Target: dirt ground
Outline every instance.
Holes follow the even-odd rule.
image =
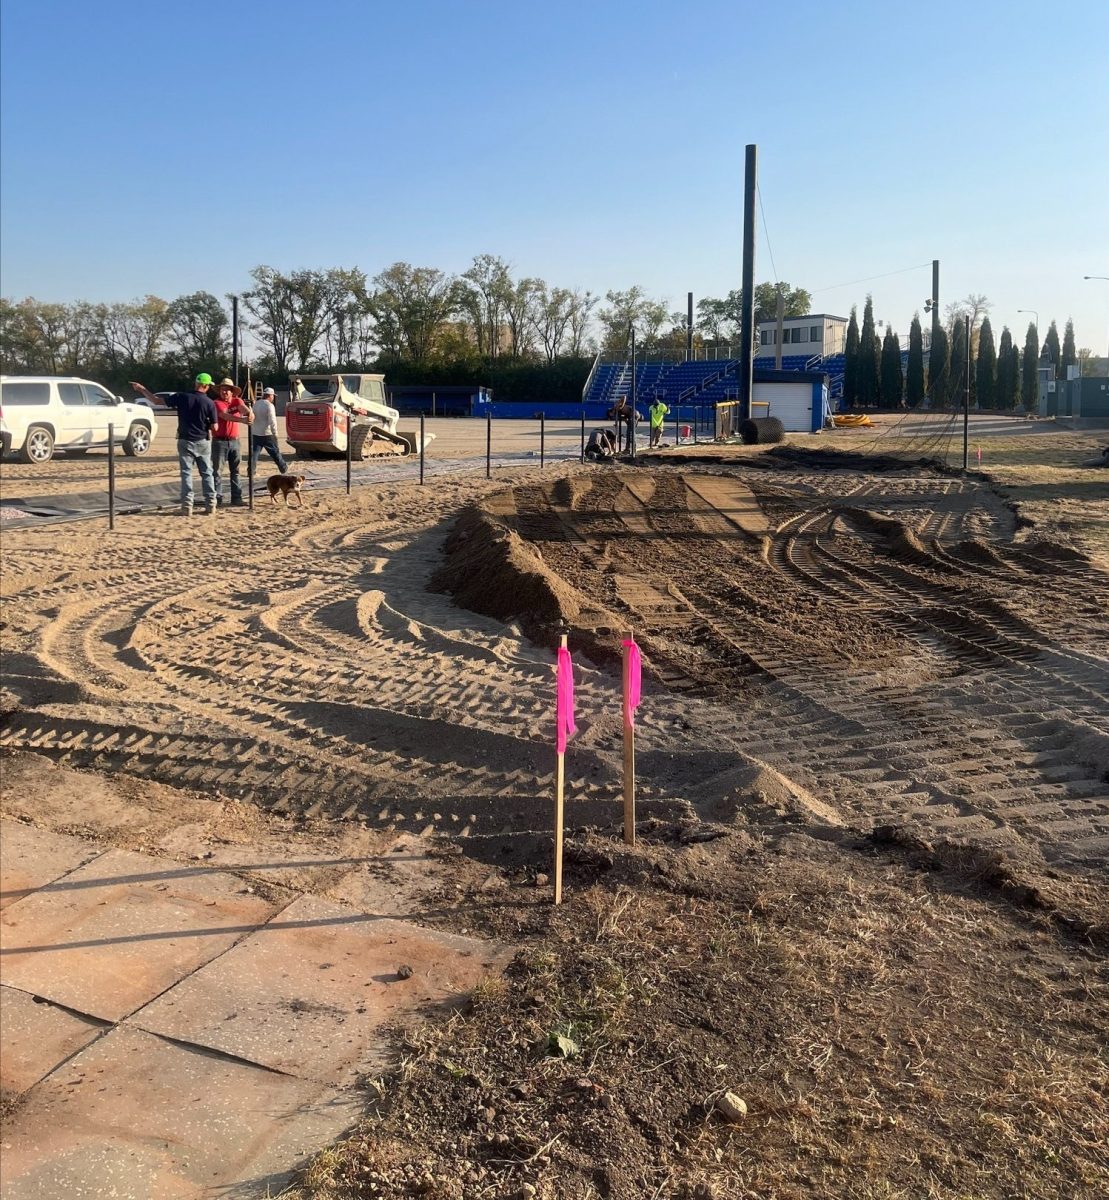
[[[468,1013],[397,1031],[398,1070],[367,1088],[367,1120],[344,1145],[322,1152],[299,1186],[302,1197],[408,1196],[505,1198],[1094,1197],[1109,1191],[1109,1065],[1105,1058],[1109,821],[1109,478],[1094,462],[1104,438],[1056,430],[981,433],[982,467],[966,477],[923,460],[951,447],[889,424],[821,440],[796,438],[780,450],[681,448],[625,465],[530,468],[312,495],[305,510],[222,513],[213,524],[158,514],[128,516],[109,537],[101,521],[3,531],[3,722],[6,815],[173,857],[207,846],[327,845],[330,853],[366,852],[419,836],[432,864],[418,880],[426,923],[508,939],[519,951],[505,978],[479,991]],[[563,628],[575,653],[578,732],[568,751],[567,903],[550,906],[553,644]],[[634,632],[647,670],[637,729],[640,841],[634,849],[620,842],[619,640]],[[48,761],[88,776],[84,819],[50,803]],[[63,486],[86,487],[93,459],[66,464]],[[745,1100],[746,1116],[720,1113],[725,1092]],[[27,491],[5,462],[3,490]]]

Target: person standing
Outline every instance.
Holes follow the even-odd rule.
[[[655,447],[660,444],[663,430],[664,419],[669,412],[669,408],[661,398],[656,398],[655,402],[648,409],[650,424],[650,446]]]
[[[195,378],[193,391],[175,393],[164,400],[165,405],[177,412],[177,448],[180,472],[180,503],[182,516],[192,516],[194,497],[192,475],[194,466],[200,474],[206,514],[211,516],[216,510],[216,493],[212,469],[211,446],[212,433],[217,423],[216,407],[208,393],[212,385],[212,375],[201,371]],[[130,381],[134,390],[154,404],[162,403],[161,398],[156,396],[139,382]]]
[[[634,436],[634,424],[638,415],[628,400],[626,396],[621,396],[605,415],[616,422],[618,431],[622,422],[624,434],[622,440],[618,435],[617,440],[626,452],[631,453]]]
[[[224,504],[221,475],[222,465],[227,464],[230,487],[230,506],[241,507],[244,503],[239,471],[241,462],[240,425],[250,425],[252,416],[251,409],[241,400],[241,389],[228,377],[220,381],[214,403],[217,411],[218,421],[212,436],[212,465],[217,507]]]
[[[250,440],[251,468],[252,474],[256,474],[258,460],[261,450],[265,451],[281,473],[287,473],[288,466],[279,449],[275,402],[275,390],[271,387],[266,387],[262,396],[255,404]]]

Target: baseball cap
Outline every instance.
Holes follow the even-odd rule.
[[[204,386],[209,386],[212,384],[213,380],[211,375],[205,372],[199,372],[195,378],[195,383]]]
[[[263,391],[263,396],[273,396],[276,394],[274,389],[271,387],[266,387]]]

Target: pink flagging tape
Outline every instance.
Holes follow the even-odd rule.
[[[560,646],[557,656],[557,685],[556,718],[557,733],[556,748],[559,755],[565,752],[568,740],[577,730],[574,719],[573,665],[569,649]]]
[[[634,640],[623,640],[622,645],[628,650],[628,686],[627,693],[624,698],[624,720],[625,726],[630,728],[634,723],[634,714],[641,701],[641,657],[639,649]]]

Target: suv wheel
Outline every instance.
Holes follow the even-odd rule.
[[[145,424],[136,423],[131,426],[127,437],[124,441],[122,447],[125,454],[129,456],[141,456],[147,453],[151,446],[150,430]]]
[[[50,430],[43,426],[33,426],[29,429],[19,453],[20,460],[26,463],[39,464],[47,462],[52,458],[54,450],[54,437]]]

